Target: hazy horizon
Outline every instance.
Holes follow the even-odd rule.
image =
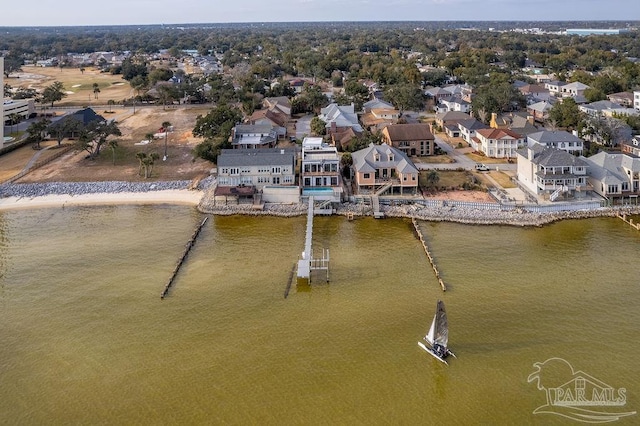
[[[338,0],[273,0],[266,2],[259,0],[245,0],[240,4],[209,4],[195,0],[184,0],[178,3],[168,0],[111,0],[107,7],[78,0],[61,0],[54,2],[35,0],[31,2],[13,2],[10,7],[0,6],[0,27],[104,26],[121,25],[170,25],[243,23],[382,22],[409,22],[466,21],[482,22],[499,21],[627,21],[640,19],[640,4],[635,0],[613,0],[606,2],[598,0],[568,0],[561,2],[546,0],[527,3],[520,0],[487,0],[480,2],[476,0],[365,0],[349,3]]]

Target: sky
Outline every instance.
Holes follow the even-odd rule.
[[[18,1],[0,0],[0,26],[70,26],[202,23],[323,21],[424,21],[463,20],[486,21],[515,20],[533,21],[538,20],[554,21],[575,20],[640,20],[640,0],[634,0],[237,0],[116,0],[98,1],[76,0],[42,0]]]

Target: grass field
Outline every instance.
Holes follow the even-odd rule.
[[[119,104],[122,100],[132,96],[133,92],[128,82],[122,79],[122,75],[113,75],[109,73],[102,73],[96,69],[88,67],[83,72],[78,68],[37,67],[33,66],[22,66],[23,73],[12,74],[5,82],[15,88],[22,87],[41,90],[58,80],[62,83],[67,96],[54,104],[58,106],[72,105],[79,106],[106,105],[110,99]],[[101,91],[95,96],[93,90],[94,82]]]

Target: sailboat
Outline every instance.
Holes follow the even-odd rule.
[[[454,353],[447,348],[448,338],[448,325],[444,302],[438,300],[435,314],[431,326],[427,335],[423,339],[427,342],[429,346],[426,345],[422,342],[418,342],[418,345],[437,359],[442,362],[448,365],[448,364],[445,358],[450,355],[456,357]]]

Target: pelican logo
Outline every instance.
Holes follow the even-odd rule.
[[[620,412],[609,407],[623,407],[626,403],[626,388],[615,388],[582,371],[574,371],[573,367],[565,360],[561,358],[551,358],[543,362],[537,362],[533,364],[536,370],[528,376],[528,383],[537,381],[537,389],[546,391],[546,404],[534,409],[533,414],[553,414],[579,421],[590,423],[602,423],[616,421],[623,417],[635,415],[636,411],[628,412]]]

